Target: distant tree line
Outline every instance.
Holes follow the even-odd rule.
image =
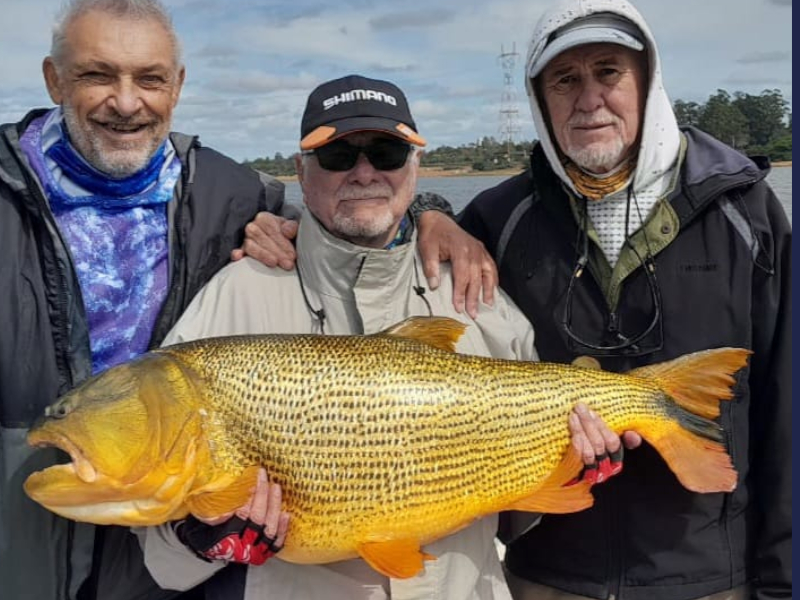
[[[752,95],[741,92],[730,93],[720,89],[702,104],[680,100],[676,100],[673,105],[679,126],[693,125],[746,154],[768,156],[772,162],[792,159],[792,115],[788,103],[777,89],[765,90],[759,95]],[[456,147],[444,146],[424,151],[421,166],[452,170],[488,171],[511,168],[525,168],[534,142],[512,143],[487,136],[477,141]],[[273,158],[261,158],[243,163],[260,171],[277,176],[290,176],[295,174],[294,159],[277,152]]]
[[[732,95],[725,90],[719,89],[703,104],[678,100],[673,103],[679,125],[693,125],[746,154],[758,154],[768,156],[771,161],[792,160],[792,116],[788,103],[777,89],[765,90],[759,95],[752,95],[737,91]]]

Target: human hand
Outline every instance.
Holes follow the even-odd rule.
[[[601,483],[622,471],[624,448],[633,449],[641,445],[641,437],[633,431],[624,432],[622,438],[614,433],[597,414],[592,411],[583,403],[578,403],[571,413],[568,420],[573,447],[581,454],[585,467],[576,480],[587,480],[592,484]]]
[[[448,216],[436,210],[427,210],[419,218],[419,248],[423,261],[423,270],[431,290],[439,287],[439,262],[448,260],[452,263],[453,285],[453,305],[458,313],[466,312],[473,318],[477,317],[478,305],[482,293],[483,302],[491,306],[494,301],[494,291],[498,284],[498,273],[494,261],[481,242],[465,232]]]
[[[281,511],[282,499],[282,491],[278,484],[268,482],[265,470],[260,468],[253,495],[245,505],[233,513],[213,519],[200,519],[191,515],[175,529],[179,539],[199,556],[205,560],[222,560],[254,565],[260,565],[280,551],[285,542],[289,521],[289,514]]]
[[[236,261],[247,255],[270,267],[280,266],[283,270],[291,270],[294,266],[296,259],[296,253],[292,240],[297,236],[298,222],[266,212],[259,212],[256,216],[245,228],[245,239],[242,246],[231,251],[231,260]]]

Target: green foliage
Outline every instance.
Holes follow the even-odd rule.
[[[685,102],[679,99],[674,102],[674,109],[676,118],[679,124],[687,126],[693,126],[697,127],[698,125],[702,107],[695,102]]]
[[[680,125],[694,125],[735,148],[747,154],[763,154],[769,157],[771,161],[791,160],[791,129],[792,117],[788,103],[777,89],[765,90],[759,95],[752,95],[737,91],[732,95],[725,90],[718,89],[716,93],[710,96],[705,104],[676,100],[674,104],[675,115]]]
[[[764,146],[755,146],[748,149],[749,154],[759,154],[768,156],[772,162],[781,161],[792,161],[792,137],[790,133],[784,133],[782,136],[770,142]]]
[[[733,104],[730,94],[724,90],[717,90],[717,94],[711,96],[700,113],[698,121],[699,128],[710,133],[715,137],[735,148],[740,149],[745,148],[749,141],[749,133],[747,119],[738,107]]]
[[[485,137],[478,141],[456,148],[445,146],[424,152],[420,163],[424,167],[434,167],[444,169],[462,169],[469,165],[473,171],[487,171],[511,168],[525,168],[532,145],[531,141],[517,144],[511,144],[497,140],[492,137]]]
[[[252,161],[244,161],[244,164],[258,171],[275,176],[294,176],[296,172],[295,168],[294,157],[284,158],[279,151],[272,159],[268,158],[259,158]]]

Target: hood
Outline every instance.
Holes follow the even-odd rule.
[[[542,15],[535,28],[529,45],[525,69],[526,87],[535,126],[543,149],[551,166],[560,179],[575,192],[574,186],[562,167],[555,144],[545,123],[541,107],[533,86],[533,82],[527,75],[532,64],[544,51],[548,38],[554,31],[578,19],[597,13],[612,13],[626,18],[640,29],[646,46],[645,50],[648,54],[650,77],[642,127],[641,140],[637,163],[633,178],[634,192],[639,192],[650,186],[666,174],[677,160],[680,147],[680,134],[671,103],[663,86],[660,58],[654,38],[643,18],[633,6],[624,0],[560,0]]]

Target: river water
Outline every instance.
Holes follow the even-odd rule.
[[[500,176],[457,176],[451,177],[419,178],[417,187],[418,191],[426,191],[438,193],[445,197],[453,206],[457,213],[462,208],[479,192],[495,185],[508,178],[507,174]],[[791,222],[792,215],[792,166],[786,167],[776,167],[772,169],[767,179],[783,205]],[[288,182],[286,189],[286,197],[288,202],[301,203],[301,195],[298,184],[294,182]]]

